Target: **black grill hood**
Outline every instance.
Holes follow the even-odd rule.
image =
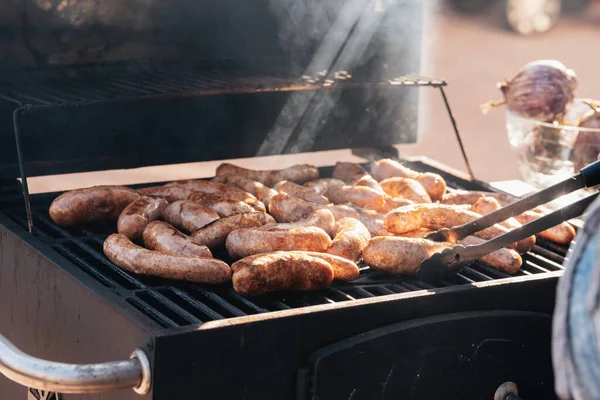
[[[18,174],[13,127],[15,108],[25,107],[15,116],[21,132],[26,171],[29,176],[81,171],[120,168],[359,147],[387,147],[416,141],[418,90],[401,88],[389,83],[395,78],[420,71],[422,5],[419,0],[396,1],[386,0],[282,0],[172,1],[142,0],[110,1],[0,0],[0,30],[0,179],[14,179]]]

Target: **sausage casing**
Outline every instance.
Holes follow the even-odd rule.
[[[156,197],[165,199],[170,203],[180,200],[185,200],[192,194],[196,191],[182,187],[176,186],[154,186],[150,187],[138,189],[138,193],[145,196]]]
[[[421,262],[425,259],[430,257],[435,253],[439,252],[456,245],[444,242],[436,242],[421,238],[409,238],[394,236],[387,236],[385,237],[376,237],[372,238],[363,250],[363,259],[365,263],[375,270],[379,270],[394,274],[414,275],[420,267]]]
[[[235,230],[229,234],[226,240],[226,246],[228,253],[232,259],[238,259],[257,254],[278,251],[287,251],[294,250],[305,251],[324,252],[328,247],[331,241],[329,235],[323,230],[319,228],[310,226],[302,227],[281,227],[277,225],[269,225],[256,228],[244,228]]]
[[[161,221],[154,221],[147,225],[143,233],[143,241],[146,248],[159,251],[167,254],[178,255],[206,257],[212,257],[213,255],[209,249],[194,239],[184,234],[168,223]]]
[[[135,190],[121,186],[96,186],[91,188],[78,189],[66,192],[58,196],[50,205],[49,212],[51,219],[58,225],[67,227],[82,223],[106,220],[112,220],[117,219],[123,210],[131,203],[138,199],[140,196]]]
[[[290,223],[281,223],[277,226],[284,227],[301,227],[312,226],[317,227],[322,229],[326,232],[332,237],[335,235],[334,227],[336,222],[335,218],[332,212],[328,208],[324,208],[315,211],[306,219]]]
[[[568,245],[574,240],[576,233],[574,227],[567,222],[562,223],[537,234],[541,238],[560,244]],[[522,214],[515,217],[516,220],[523,224],[526,224],[542,217],[543,214],[533,211],[527,211]]]
[[[366,246],[371,236],[367,228],[360,221],[353,218],[343,218],[336,222],[336,235],[326,251],[327,253],[345,258],[350,260],[356,262],[360,259],[363,250]]]
[[[420,183],[427,191],[432,201],[436,201],[442,199],[446,190],[446,182],[440,175],[428,172],[422,173],[412,170],[408,168],[396,161],[389,159],[382,159],[373,163],[371,167],[371,172],[377,181],[381,181],[389,178],[396,177],[412,178]]]
[[[199,192],[195,192],[188,196],[188,200],[195,202],[216,212],[219,216],[224,217],[240,213],[255,212],[255,209],[251,206],[242,201],[236,200],[219,195]]]
[[[281,193],[287,194],[315,204],[326,205],[331,202],[324,196],[317,193],[313,190],[309,188],[303,186],[289,181],[281,181],[274,186],[274,189]]]
[[[362,208],[378,210],[383,208],[385,204],[385,194],[381,192],[366,186],[350,186],[346,185],[342,186],[334,185],[330,185],[324,194],[332,203],[339,204],[343,204],[350,203]]]
[[[416,180],[409,178],[392,177],[381,181],[380,184],[385,192],[389,195],[394,198],[398,197],[413,201],[415,203],[432,203],[431,198],[423,186]]]
[[[198,230],[191,235],[197,242],[204,245],[213,250],[222,248],[225,244],[228,235],[233,231],[237,229],[244,228],[256,227],[272,223],[276,223],[275,219],[266,213],[260,212],[253,212],[251,213],[235,214],[230,216],[221,218]]]
[[[181,280],[200,283],[215,284],[229,281],[231,274],[231,269],[226,263],[218,259],[189,256],[172,255],[153,250],[149,250],[136,245],[125,236],[121,234],[113,234],[106,239],[103,247],[105,255],[116,265],[126,270],[137,274],[155,276],[167,279]]]
[[[319,179],[313,180],[306,182],[303,186],[311,189],[320,194],[324,194],[330,186],[344,186],[345,182],[341,180],[337,179],[329,178],[323,178]]]
[[[334,278],[334,272],[332,266],[324,260],[302,252],[275,252],[256,255],[239,260],[232,265],[233,275],[232,281],[234,290],[238,293],[244,295],[259,295],[275,291],[285,290],[308,291],[323,289],[331,284]]]
[[[117,223],[117,231],[123,234],[133,241],[141,237],[144,230],[149,223],[160,218],[168,204],[167,200],[160,198],[154,198],[143,196],[128,205],[120,214]]]
[[[183,180],[179,181],[175,181],[165,186],[171,187],[172,186],[181,187],[199,192],[219,195],[225,197],[240,201],[242,201],[251,206],[257,211],[265,212],[266,210],[264,204],[257,199],[253,194],[243,190],[223,184],[204,180]]]
[[[165,221],[177,228],[187,232],[192,233],[212,222],[220,218],[217,213],[210,209],[192,201],[180,200],[172,203],[164,210],[163,214]]]
[[[345,258],[335,255],[326,253],[306,252],[302,252],[314,257],[319,258],[327,262],[332,266],[334,273],[334,279],[350,281],[356,279],[360,275],[360,271],[357,265],[353,262]]]
[[[379,183],[360,165],[354,163],[344,162],[337,162],[334,168],[333,174],[333,178],[341,180],[349,185],[369,187],[383,194],[383,190]]]
[[[316,179],[320,176],[318,170],[315,166],[306,164],[296,165],[286,168],[278,170],[256,170],[248,169],[227,163],[223,163],[216,168],[216,176],[225,175],[239,175],[262,183],[270,187],[274,186],[278,182],[286,180],[298,183],[302,183]]]
[[[268,207],[271,198],[279,192],[257,181],[237,175],[219,175],[211,180],[215,182],[233,186],[246,191],[252,194],[256,197],[267,207]]]
[[[510,249],[502,248],[486,255],[480,258],[479,260],[501,271],[511,274],[515,273],[521,268],[523,261],[520,255],[517,251]],[[485,240],[474,236],[468,236],[458,241],[458,243],[464,246],[484,244]]]

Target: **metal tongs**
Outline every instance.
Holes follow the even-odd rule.
[[[422,261],[419,269],[416,274],[417,278],[424,281],[435,283],[447,276],[456,273],[483,256],[564,222],[582,215],[590,204],[595,200],[599,193],[597,192],[511,231],[478,245],[460,246],[446,249]],[[456,227],[442,229],[425,236],[429,240],[455,243],[459,240],[526,211],[583,188],[589,188],[600,184],[600,160],[595,162],[581,169],[580,173],[473,221]]]

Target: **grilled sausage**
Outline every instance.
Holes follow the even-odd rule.
[[[154,186],[150,187],[138,189],[138,193],[145,196],[156,197],[165,199],[170,203],[180,200],[185,200],[192,194],[196,192],[186,188],[175,186]]]
[[[312,180],[304,184],[304,186],[313,190],[319,194],[324,194],[330,186],[334,185],[337,186],[344,186],[345,182],[341,180],[337,179],[329,178],[322,178],[320,179]]]
[[[334,273],[334,279],[350,281],[356,279],[360,275],[360,271],[357,265],[353,262],[345,258],[330,254],[325,253],[307,252],[301,252],[314,257],[319,258],[327,262],[332,266]]]
[[[326,232],[332,237],[335,235],[334,227],[336,222],[335,218],[332,212],[328,208],[324,208],[315,211],[306,219],[291,223],[281,223],[277,226],[284,227],[301,227],[312,226],[317,227],[322,229]]]
[[[181,200],[172,203],[164,210],[163,214],[165,221],[177,228],[187,232],[192,233],[212,222],[220,218],[217,213],[210,209],[192,201],[185,200]]]
[[[188,196],[188,200],[195,202],[216,212],[219,216],[224,217],[240,213],[255,212],[254,208],[247,204],[241,201],[214,194],[198,192],[194,192]]]
[[[342,205],[328,205],[326,206],[313,204],[297,198],[283,194],[273,196],[269,209],[270,214],[279,222],[295,222],[307,218],[317,210],[322,209],[328,209],[333,215],[336,220],[347,217],[354,218],[358,218],[358,212],[354,209],[348,206]]]
[[[327,249],[326,253],[342,257],[350,260],[356,262],[360,259],[363,250],[371,236],[367,228],[359,220],[352,218],[343,218],[336,222],[336,233],[335,237]]]
[[[379,270],[394,274],[414,275],[420,267],[421,262],[425,259],[430,257],[435,253],[439,252],[456,245],[444,242],[436,242],[421,238],[409,238],[393,236],[371,238],[363,251],[363,259],[365,263],[375,270]]]
[[[180,180],[165,185],[169,187],[173,186],[186,188],[198,192],[220,195],[221,196],[244,202],[252,207],[257,211],[267,212],[266,211],[265,205],[252,194],[243,190],[223,184],[204,180]]]
[[[486,215],[503,207],[494,197],[482,197],[475,202],[471,208],[471,210],[481,215]],[[515,250],[522,254],[523,254],[530,250],[535,246],[536,240],[536,236],[531,236],[524,239],[517,243]],[[510,218],[498,224],[510,230],[516,229],[522,226],[515,218]]]
[[[104,220],[112,220],[117,219],[125,207],[139,198],[140,196],[135,190],[121,186],[96,186],[91,188],[78,189],[66,192],[58,196],[51,204],[49,208],[49,213],[52,220],[58,225],[66,227],[82,223]]]
[[[384,216],[385,215],[373,210],[366,210],[357,208],[356,210],[359,214],[359,219],[368,230],[371,236],[392,236],[393,234],[388,231],[384,228]]]
[[[160,198],[154,198],[143,196],[128,205],[120,214],[117,223],[117,231],[123,234],[133,241],[141,237],[144,230],[149,223],[158,219],[162,216],[163,212],[168,205],[167,200]]]
[[[566,245],[570,244],[577,234],[574,227],[567,222],[562,223],[539,233],[538,236],[544,239],[560,244]],[[533,211],[527,211],[522,214],[515,217],[516,220],[523,224],[526,224],[542,217],[543,214]]]
[[[341,180],[349,185],[369,187],[383,194],[383,190],[379,183],[360,165],[354,163],[344,162],[337,162],[334,168],[333,174],[333,178]]]
[[[408,205],[414,204],[415,203],[411,200],[405,199],[397,197],[395,198],[385,194],[385,203],[383,208],[377,211],[384,213],[390,212],[394,209]]]
[[[147,225],[143,233],[143,241],[146,248],[168,254],[177,255],[205,257],[212,257],[213,255],[209,249],[194,239],[184,234],[168,223],[160,221],[154,221]]]
[[[517,251],[510,249],[503,248],[479,258],[479,260],[497,269],[506,273],[512,274],[516,272],[521,268],[523,261],[521,257]],[[464,246],[474,245],[478,245],[485,242],[485,240],[474,236],[467,236],[459,241],[458,243]]]
[[[248,257],[238,261],[232,265],[233,275],[232,281],[234,290],[238,293],[244,295],[259,295],[275,291],[286,290],[305,291],[320,290],[330,285],[334,278],[334,272],[332,266],[322,259],[300,252],[274,252]]]
[[[221,175],[212,179],[213,182],[220,183],[233,186],[246,191],[252,194],[256,197],[267,207],[268,207],[271,198],[279,192],[271,188],[251,179],[236,175]]]
[[[380,184],[384,191],[393,198],[398,198],[398,197],[410,200],[416,203],[432,203],[431,198],[423,186],[416,180],[409,178],[392,177],[381,181]]]
[[[331,202],[326,197],[321,195],[311,189],[295,183],[288,181],[281,181],[274,186],[274,189],[281,193],[290,195],[315,204],[326,205]]]
[[[435,232],[430,229],[424,228],[423,228],[416,230],[402,233],[396,235],[399,236],[409,238],[424,238],[431,233]]]
[[[225,243],[228,235],[233,231],[237,229],[244,228],[256,227],[268,224],[272,224],[276,223],[275,219],[266,213],[258,212],[235,214],[227,217],[221,218],[198,230],[191,235],[197,242],[206,246],[212,250],[224,248]]]
[[[432,173],[422,173],[412,170],[393,160],[389,159],[382,159],[373,163],[371,167],[371,172],[377,181],[381,181],[389,178],[396,177],[412,178],[420,183],[427,191],[432,201],[436,201],[442,199],[446,190],[446,182],[440,175]]]
[[[239,175],[262,183],[270,187],[274,186],[278,182],[286,180],[301,184],[310,180],[317,179],[319,175],[318,169],[314,166],[305,164],[301,165],[296,165],[286,168],[278,170],[252,170],[237,166],[227,163],[223,163],[216,168],[216,176],[225,175]]]
[[[170,279],[210,284],[216,284],[229,281],[231,274],[231,269],[226,263],[218,259],[189,256],[172,255],[152,250],[145,249],[136,245],[125,236],[121,234],[113,234],[106,239],[103,247],[104,253],[114,264],[128,271],[141,275],[147,275]]]
[[[458,192],[446,193],[440,202],[444,204],[467,204],[471,205],[473,204],[482,197],[491,197],[495,199],[504,207],[514,202],[518,199],[510,195],[501,193],[478,191],[456,191]],[[547,207],[539,206],[531,210],[539,213],[546,214],[551,212]]]
[[[384,193],[366,186],[353,186],[343,185],[345,186],[330,185],[324,194],[332,203],[341,204],[350,203],[362,208],[378,210],[383,208],[385,204],[385,197]]]
[[[277,225],[268,225],[256,228],[244,228],[235,230],[229,234],[226,240],[226,246],[228,253],[232,259],[238,259],[257,254],[278,251],[285,251],[294,250],[324,252],[328,247],[331,241],[329,235],[322,229],[315,227],[281,227]]]

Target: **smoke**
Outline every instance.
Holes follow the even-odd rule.
[[[316,0],[270,0],[270,10],[281,20],[279,38],[283,47],[293,49],[292,62],[310,82],[325,83],[353,77],[348,72],[354,71],[375,56],[380,58],[375,77],[378,81],[394,78],[383,74],[398,72],[397,64],[412,65],[420,52],[420,21],[411,21],[407,12],[417,6],[420,0],[341,0],[324,2]],[[256,156],[310,151],[315,143],[316,136],[333,112],[338,112],[340,90],[318,90],[320,91],[293,92],[288,98],[277,120],[258,151]],[[381,111],[383,118],[399,118],[386,114],[384,106]],[[402,73],[418,72],[413,70]],[[419,37],[414,39],[415,32]]]

